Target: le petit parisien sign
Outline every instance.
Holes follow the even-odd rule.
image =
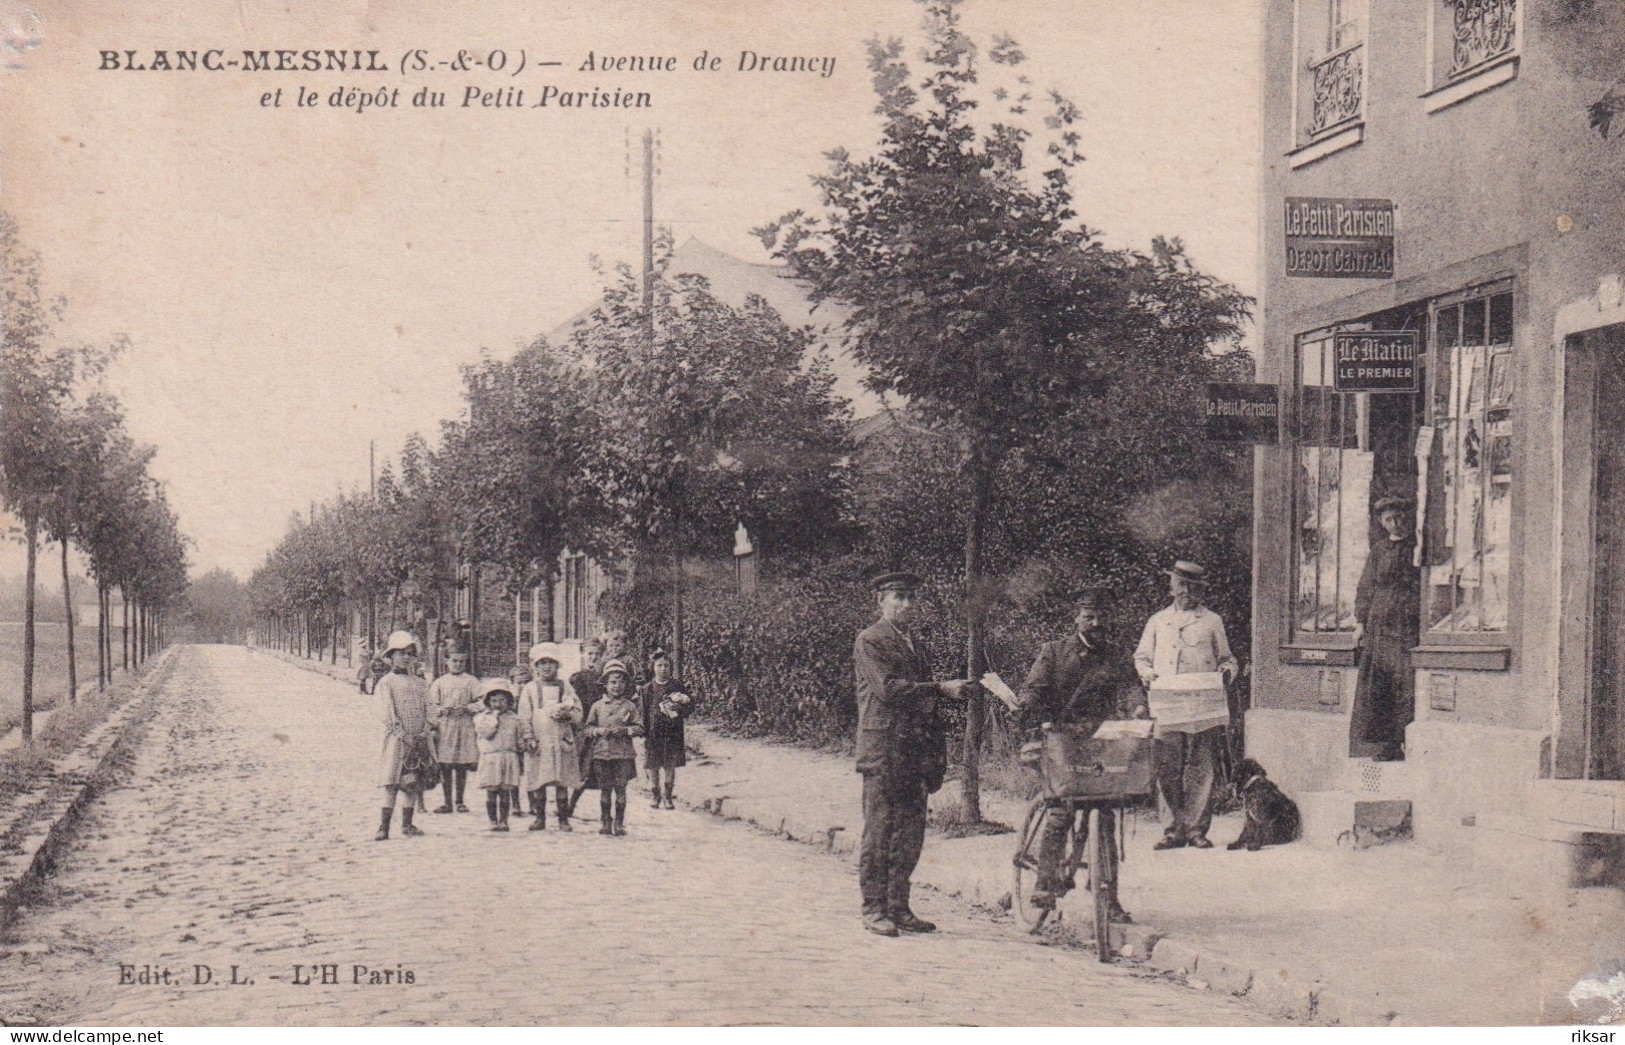
[[[1207,397],[1205,413],[1205,435],[1207,440],[1217,442],[1277,445],[1279,433],[1279,408],[1278,385],[1269,384],[1210,383],[1207,387]]]
[[[1384,199],[1288,197],[1285,202],[1284,220],[1286,273],[1288,277],[1386,279],[1393,278],[1395,213],[1393,201]]]

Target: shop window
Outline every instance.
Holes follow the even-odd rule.
[[[1299,338],[1296,400],[1293,432],[1295,476],[1293,492],[1294,541],[1292,603],[1293,641],[1337,640],[1338,636],[1353,638],[1355,592],[1373,540],[1380,532],[1371,510],[1376,501],[1388,495],[1413,496],[1416,489],[1414,449],[1418,396],[1408,393],[1339,393],[1334,390],[1333,331],[1327,330]],[[1415,329],[1423,317],[1419,314],[1371,317],[1376,321],[1345,325],[1337,329]]]
[[[1365,445],[1367,396],[1338,394],[1334,391],[1330,333],[1299,343],[1299,394],[1297,408],[1297,464],[1295,480],[1296,580],[1293,617],[1297,631],[1312,634],[1352,632],[1355,589],[1369,543],[1366,505],[1370,489],[1371,455]]]
[[[1510,288],[1434,304],[1432,312],[1435,360],[1430,370],[1429,423],[1433,432],[1429,456],[1424,517],[1424,628],[1426,636],[1505,632],[1508,626],[1511,512],[1514,466],[1512,417],[1514,401],[1513,300]]]
[[[1302,161],[1307,163],[1360,140],[1359,128],[1363,120],[1366,89],[1365,0],[1299,0],[1299,34],[1295,48],[1295,90],[1298,101],[1295,119],[1295,139],[1300,151],[1308,150]]]

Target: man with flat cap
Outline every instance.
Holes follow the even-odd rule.
[[[859,872],[865,929],[878,935],[896,937],[900,932],[929,933],[937,926],[915,915],[910,906],[911,877],[923,847],[928,795],[940,788],[947,764],[946,735],[939,712],[941,701],[963,699],[966,680],[933,681],[924,650],[910,631],[921,579],[909,572],[889,572],[871,579],[881,618],[856,636],[854,659],[858,710],[857,769],[863,776],[864,827],[860,845]]]
[[[1225,686],[1234,680],[1239,667],[1231,652],[1221,618],[1203,604],[1209,578],[1204,567],[1182,559],[1163,572],[1169,577],[1172,604],[1150,616],[1134,654],[1135,668],[1156,703],[1155,680],[1179,676],[1221,674]],[[1170,820],[1154,849],[1213,848],[1207,834],[1211,823],[1213,789],[1218,751],[1228,719],[1228,708],[1221,689],[1210,707],[1194,711],[1183,721],[1175,721],[1153,709],[1158,720],[1156,745],[1158,786]],[[1187,701],[1187,708],[1197,707],[1198,701]]]
[[[1355,593],[1355,643],[1361,648],[1356,693],[1351,715],[1350,755],[1382,761],[1404,759],[1405,727],[1414,719],[1414,678],[1408,658],[1420,635],[1420,571],[1414,560],[1415,534],[1411,517],[1412,501],[1404,496],[1384,496],[1373,506],[1383,533],[1372,545]]]
[[[1037,729],[1045,723],[1085,727],[1091,735],[1103,721],[1120,717],[1146,717],[1146,701],[1135,672],[1130,651],[1110,641],[1103,632],[1102,617],[1108,599],[1100,587],[1081,588],[1074,600],[1076,611],[1073,630],[1063,638],[1043,644],[1020,692],[1020,723],[1025,730]],[[1040,844],[1038,875],[1032,900],[1035,905],[1050,906],[1074,884],[1060,879],[1059,870],[1072,817],[1049,815]],[[1115,858],[1115,812],[1102,809],[1100,825],[1109,860]],[[1128,923],[1133,921],[1117,902],[1114,880],[1108,901],[1114,922]]]

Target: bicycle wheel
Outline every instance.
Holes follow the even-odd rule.
[[[1031,897],[1037,883],[1038,867],[1038,850],[1043,826],[1047,818],[1048,810],[1045,799],[1039,796],[1030,806],[1020,836],[1020,842],[1013,858],[1013,876],[1012,909],[1020,923],[1031,933],[1038,933],[1054,908],[1031,904]]]
[[[1090,887],[1093,899],[1094,933],[1098,959],[1102,962],[1112,962],[1113,954],[1111,942],[1110,902],[1115,890],[1116,864],[1114,847],[1102,837],[1102,815],[1097,807],[1090,809],[1088,816],[1087,860],[1090,870]]]

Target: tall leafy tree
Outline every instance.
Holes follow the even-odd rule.
[[[574,331],[568,350],[592,384],[580,421],[580,488],[587,502],[577,507],[599,532],[598,545],[625,550],[645,575],[661,579],[676,593],[672,636],[680,657],[682,560],[689,555],[728,552],[735,523],[743,522],[765,547],[787,555],[833,545],[850,526],[846,462],[851,450],[846,434],[850,406],[834,395],[831,365],[812,345],[809,331],[791,328],[759,297],[735,308],[716,297],[703,277],[666,274],[664,256],[652,289],[653,321],[643,307],[643,289],[628,268],[620,268],[598,308]]]
[[[842,149],[831,152],[829,172],[813,179],[821,197],[819,213],[796,212],[758,230],[767,244],[813,287],[815,298],[838,300],[850,309],[846,324],[852,356],[867,368],[870,388],[899,396],[929,425],[957,442],[962,479],[966,672],[974,679],[986,669],[985,622],[992,599],[986,564],[995,483],[1003,465],[1041,442],[1047,429],[1084,399],[1101,396],[1126,367],[1146,367],[1189,348],[1168,337],[1185,297],[1175,292],[1190,276],[1174,260],[1107,248],[1076,214],[1068,173],[1081,159],[1074,104],[1052,92],[1044,104],[1043,131],[1032,126],[1036,103],[1026,77],[1016,71],[1025,59],[1016,42],[1000,36],[984,51],[961,30],[960,0],[924,0],[924,74],[912,70],[901,40],[870,41],[869,61],[883,127],[877,148],[861,159]],[[980,820],[979,763],[986,698],[976,694],[968,711],[964,751],[964,813]],[[1230,335],[1246,313],[1245,298],[1214,287],[1220,299],[1211,335]]]

